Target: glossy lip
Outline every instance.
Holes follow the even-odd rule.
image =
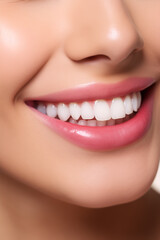
[[[155,79],[151,78],[133,77],[135,78],[129,78],[117,83],[112,84],[98,83],[83,84],[77,87],[71,89],[67,89],[62,91],[53,93],[46,95],[34,97],[35,102],[36,101],[44,101],[57,103],[64,102],[64,103],[73,102],[88,101],[99,99],[111,99],[115,97],[119,97],[124,96],[131,93],[141,91],[147,88],[153,84],[154,82],[155,84]],[[30,100],[34,100],[28,97],[27,101]]]
[[[119,148],[127,145],[136,141],[145,135],[151,125],[152,119],[152,115],[154,96],[154,86],[147,89],[144,100],[137,114],[131,119],[123,123],[114,126],[96,127],[82,126],[63,121],[53,118],[41,113],[34,108],[30,106],[34,113],[37,118],[59,135],[63,137],[71,142],[76,145],[89,150],[98,151],[110,150]],[[109,88],[105,85],[105,89],[109,89],[105,95],[108,99],[111,96],[117,96],[117,92],[124,95],[128,94],[132,92],[141,90],[153,84],[154,80],[149,78],[142,81],[142,77],[138,83],[136,77],[134,84],[128,84],[125,88],[124,83],[114,85],[114,93],[109,91],[113,90],[113,86],[109,86]],[[50,101],[60,100],[61,102],[65,100],[70,101],[72,97],[68,95],[70,92],[74,92],[73,88],[72,90],[67,90],[62,93],[57,93],[55,99],[55,95],[46,96],[42,99],[40,98],[41,101],[45,100]],[[78,97],[74,98],[74,102],[78,98],[80,101],[79,96],[84,100],[85,96],[78,95]],[[102,95],[100,92],[100,98],[104,98],[104,93],[102,88]],[[96,98],[96,96],[90,92],[92,94],[88,97]],[[120,89],[115,90],[115,86],[120,86]],[[62,95],[66,92],[67,96]],[[83,88],[80,93],[84,92]],[[95,91],[95,85],[94,86],[94,93]],[[122,87],[123,84],[125,91]],[[137,86],[135,86],[137,82]],[[101,85],[97,85],[100,86],[101,89]],[[88,89],[88,85],[86,88]],[[127,93],[126,92],[127,88]]]

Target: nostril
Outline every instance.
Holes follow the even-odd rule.
[[[111,60],[108,56],[101,54],[97,55],[90,56],[80,60],[77,60],[77,62],[93,62],[102,61],[106,61]]]

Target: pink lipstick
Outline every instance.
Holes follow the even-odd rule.
[[[119,83],[109,85],[105,84],[96,84],[96,83],[84,85],[83,86],[43,96],[39,96],[32,99],[26,99],[25,101],[26,103],[34,101],[48,102],[55,103],[61,103],[88,101],[99,99],[110,99],[116,97],[125,96],[128,94],[144,90],[143,93],[143,101],[141,106],[136,114],[129,120],[113,126],[94,127],[86,126],[82,126],[50,117],[40,112],[30,105],[30,108],[37,118],[50,128],[52,130],[67,140],[78,146],[89,150],[98,151],[113,150],[127,145],[137,141],[144,136],[147,132],[151,125],[152,119],[153,106],[154,98],[154,86],[150,86],[156,81],[151,78],[131,78]]]

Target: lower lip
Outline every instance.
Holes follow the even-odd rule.
[[[137,114],[131,119],[123,123],[112,126],[97,127],[79,126],[81,125],[72,124],[68,122],[64,122],[60,120],[53,118],[47,116],[41,113],[34,108],[30,107],[36,114],[36,115],[43,123],[49,127],[55,132],[69,141],[78,146],[85,149],[98,151],[111,150],[126,146],[131,143],[135,142],[141,138],[146,134],[149,129],[151,125],[153,108],[154,96],[154,87],[150,87],[146,92],[142,105]]]

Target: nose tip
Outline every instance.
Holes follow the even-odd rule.
[[[144,43],[142,39],[139,34],[134,27],[130,28],[130,29],[125,26],[124,28],[117,27],[113,27],[109,29],[106,38],[106,42],[104,39],[103,46],[103,54],[105,54],[113,64],[117,64],[125,60],[134,53],[139,51],[143,49]]]
[[[109,13],[109,10],[105,10],[99,11],[99,15],[96,10],[94,16],[90,17],[84,15],[80,17],[76,17],[76,21],[73,20],[72,30],[68,36],[65,46],[65,51],[68,57],[74,61],[78,61],[86,59],[96,59],[95,56],[105,56],[108,61],[113,64],[117,64],[123,61],[129,57],[133,52],[137,52],[142,50],[144,44],[142,39],[131,16],[126,12],[126,8],[121,4],[116,1],[108,1],[110,4],[107,9],[111,8]],[[115,3],[119,3],[116,6]]]

